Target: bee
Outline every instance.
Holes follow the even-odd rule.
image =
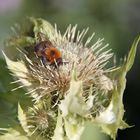
[[[53,45],[49,40],[44,40],[46,41],[42,41],[38,43],[34,46],[34,51],[36,55],[40,58],[41,58],[42,61],[45,67],[46,64],[48,64],[56,67],[62,65],[63,63],[62,59],[62,55],[60,51],[55,47]]]

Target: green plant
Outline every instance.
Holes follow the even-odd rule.
[[[16,34],[6,42],[6,55],[3,51],[8,68],[12,73],[13,77],[16,79],[14,83],[18,83],[21,85],[13,90],[20,88],[25,88],[26,94],[32,98],[30,105],[28,105],[26,110],[21,107],[20,102],[18,105],[18,118],[20,125],[17,126],[19,127],[0,130],[3,132],[8,131],[1,136],[0,139],[8,138],[19,139],[25,139],[70,140],[80,140],[85,128],[86,122],[91,122],[103,132],[115,140],[118,129],[124,129],[130,126],[123,120],[124,113],[123,101],[123,94],[126,83],[126,75],[132,66],[134,61],[137,46],[140,39],[139,37],[135,40],[129,53],[128,56],[120,66],[113,66],[109,68],[106,67],[108,62],[112,59],[114,55],[111,50],[107,50],[107,45],[103,45],[103,39],[99,39],[90,47],[90,42],[94,35],[94,32],[84,43],[83,39],[88,31],[88,27],[81,32],[77,30],[77,26],[72,27],[70,24],[63,36],[55,25],[55,28],[49,23],[42,19],[29,18],[26,23],[16,28]],[[54,65],[49,65],[49,62],[43,63],[40,57],[36,56],[34,52],[34,46],[41,41],[49,40],[55,47],[59,49],[62,54],[62,58],[65,63],[57,65],[56,59]],[[43,37],[40,37],[40,32]]]

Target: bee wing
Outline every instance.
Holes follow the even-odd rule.
[[[40,32],[39,32],[37,36],[38,36],[38,40],[39,42],[43,41],[48,40],[47,36],[44,34]]]
[[[34,57],[34,47],[32,46],[28,46],[24,47],[23,53],[24,52],[30,59],[30,57]]]
[[[34,47],[32,46],[26,46],[25,48],[24,46],[24,50],[26,53],[30,53],[34,52]]]

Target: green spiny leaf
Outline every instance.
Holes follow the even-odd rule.
[[[128,56],[126,63],[126,72],[128,72],[131,68],[134,62],[135,57],[138,44],[140,40],[140,36],[136,38],[133,43],[129,53]]]
[[[53,135],[52,140],[55,140],[59,138],[59,140],[66,140],[64,137],[63,123],[63,121],[62,117],[60,113],[60,110],[58,113],[57,122],[54,132],[54,137]]]
[[[26,115],[22,109],[19,103],[18,105],[18,118],[23,129],[26,133],[29,133],[29,131],[27,123],[27,119]]]
[[[134,42],[132,45],[131,49],[128,55],[128,57],[125,63],[118,69],[112,73],[112,78],[114,81],[114,90],[111,92],[113,92],[112,101],[111,103],[113,103],[113,110],[116,115],[116,119],[117,119],[115,123],[111,124],[100,124],[101,127],[103,132],[109,135],[115,140],[118,129],[124,129],[130,127],[126,122],[124,122],[123,118],[125,110],[124,111],[123,98],[123,94],[125,89],[126,83],[126,75],[127,73],[131,68],[134,62],[136,51],[138,44],[140,40],[140,37],[138,37]]]
[[[18,131],[12,128],[8,128],[10,129],[7,129],[7,133],[4,134],[0,136],[0,140],[29,140],[29,138],[27,136],[23,135]]]

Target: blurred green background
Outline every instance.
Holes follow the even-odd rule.
[[[140,35],[140,0],[0,0],[0,48],[3,49],[4,47],[3,43],[6,38],[11,34],[11,26],[21,21],[26,17],[29,16],[45,18],[53,24],[56,23],[58,27],[63,33],[68,25],[71,24],[73,25],[78,24],[78,29],[82,29],[90,26],[89,36],[92,32],[96,32],[96,38],[105,38],[105,42],[110,44],[110,47],[116,55],[117,60],[124,57],[128,52],[133,41],[137,35]],[[123,131],[119,131],[117,138],[119,140],[125,140],[140,139],[140,133],[139,135],[140,125],[140,101],[140,60],[140,49],[138,49],[135,63],[132,69],[129,73],[127,77],[127,85],[124,96],[124,103],[126,111],[125,116],[126,121],[131,125],[135,124],[135,127]],[[17,104],[17,98],[21,102],[26,101],[26,97],[22,98],[20,93],[24,91],[19,90],[14,93],[10,91],[13,86],[14,85],[10,85],[11,78],[5,64],[1,51],[0,52],[0,58],[1,56],[0,65],[0,127],[4,127],[6,125],[2,122],[7,121],[7,127],[16,123],[16,118],[11,118],[16,112],[15,107]]]

